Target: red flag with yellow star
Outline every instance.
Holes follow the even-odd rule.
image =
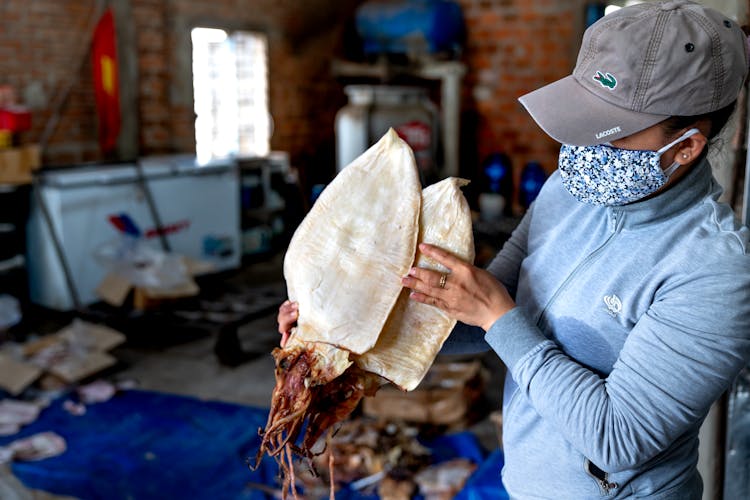
[[[94,31],[92,46],[92,58],[94,87],[99,127],[99,140],[102,151],[106,153],[115,149],[120,129],[120,112],[118,70],[116,48],[116,38],[114,20],[112,10],[108,8],[101,17]]]

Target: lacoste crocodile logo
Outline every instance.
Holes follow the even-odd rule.
[[[593,78],[594,80],[599,82],[602,86],[610,89],[614,89],[617,85],[617,80],[613,75],[609,73],[603,74],[598,70],[596,74]]]

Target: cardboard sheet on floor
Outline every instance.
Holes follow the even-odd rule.
[[[66,397],[59,398],[43,411],[37,420],[12,436],[0,437],[0,446],[18,438],[44,431],[54,431],[67,441],[67,451],[61,455],[36,462],[15,462],[12,471],[27,487],[80,498],[142,499],[189,498],[196,500],[222,498],[264,500],[272,497],[247,486],[253,482],[274,486],[278,468],[274,461],[266,456],[256,472],[247,467],[248,459],[253,461],[260,442],[257,428],[265,426],[268,410],[232,404],[139,390],[127,390],[105,402],[89,405],[84,416],[73,416],[62,407]],[[486,457],[475,437],[467,432],[441,438],[428,444],[437,460],[462,456],[481,463]],[[470,479],[467,488],[481,488],[483,494],[491,489],[503,493],[498,469],[488,471],[485,482]],[[358,500],[376,498],[351,491],[340,491],[336,498]],[[489,498],[464,490],[464,498]],[[488,468],[480,466],[477,473]]]
[[[6,391],[12,395],[18,395],[30,384],[42,374],[42,370],[35,366],[30,364],[17,361],[5,353],[0,352],[0,388]]]

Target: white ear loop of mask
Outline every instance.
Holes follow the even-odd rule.
[[[657,151],[659,158],[665,152],[675,145],[699,132],[698,128],[692,128],[683,134],[675,140],[665,146],[661,148]],[[665,176],[668,178],[682,165],[675,160],[670,166],[663,170]]]

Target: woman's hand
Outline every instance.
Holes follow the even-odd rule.
[[[279,306],[279,311],[277,316],[278,330],[282,337],[281,338],[280,344],[282,348],[286,345],[287,341],[292,329],[296,324],[298,316],[298,303],[287,300]]]
[[[419,302],[433,305],[443,310],[455,319],[467,324],[479,326],[487,331],[497,319],[515,307],[515,303],[501,283],[488,272],[466,263],[447,252],[432,245],[420,244],[419,249],[424,255],[433,259],[449,269],[448,273],[414,267],[409,271],[408,276],[402,278],[402,284],[412,290],[410,297]]]

